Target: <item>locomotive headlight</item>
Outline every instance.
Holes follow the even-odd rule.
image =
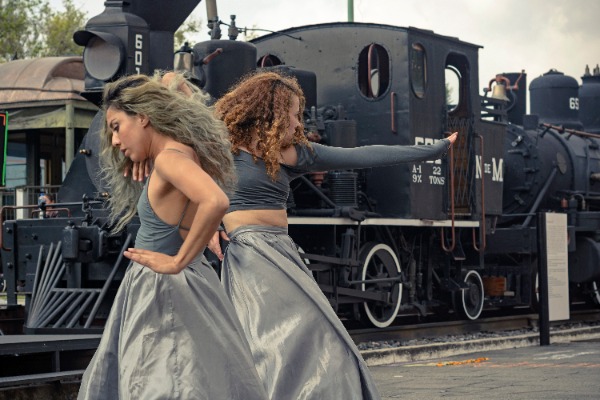
[[[74,33],[74,39],[77,44],[85,47],[83,57],[84,66],[89,75],[95,79],[102,81],[110,81],[120,70],[125,60],[125,49],[121,40],[116,36],[110,33],[89,31],[79,31]]]

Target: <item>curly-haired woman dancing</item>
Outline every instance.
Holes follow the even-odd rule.
[[[259,374],[263,380],[271,399],[378,399],[379,395],[362,357],[339,319],[307,269],[293,241],[287,234],[286,204],[292,179],[308,172],[373,167],[441,158],[456,138],[456,133],[430,146],[368,146],[350,149],[330,147],[308,142],[303,132],[302,115],[304,107],[304,96],[296,80],[271,72],[260,72],[243,81],[215,104],[218,117],[223,120],[229,129],[238,180],[238,187],[230,197],[230,207],[223,220],[231,241],[225,253],[222,272],[222,282],[235,307],[249,342]]]

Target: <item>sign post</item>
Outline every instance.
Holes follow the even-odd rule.
[[[540,345],[550,345],[549,321],[567,320],[570,318],[569,305],[568,264],[568,243],[567,218],[566,214],[556,213],[539,213],[537,227],[538,232],[539,280],[539,307],[540,329]]]

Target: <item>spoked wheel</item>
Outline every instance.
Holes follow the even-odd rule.
[[[389,301],[385,303],[373,301],[366,301],[363,303],[365,318],[366,321],[377,327],[382,328],[389,326],[395,319],[399,311],[402,295],[402,284],[397,281],[393,282],[387,281],[388,282],[368,281],[378,279],[399,277],[401,272],[399,261],[391,248],[385,244],[367,243],[362,249],[360,253],[360,259],[362,263],[362,269],[361,280],[366,281],[361,284],[361,290],[369,292],[383,292],[389,294]]]
[[[458,293],[458,303],[460,312],[466,317],[471,320],[477,319],[483,310],[484,296],[484,290],[482,278],[477,271],[471,270],[465,276],[464,281],[468,287]]]
[[[596,305],[600,306],[600,283],[597,281],[592,281],[591,286],[591,292],[593,300]]]

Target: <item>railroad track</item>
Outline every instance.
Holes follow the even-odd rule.
[[[389,327],[385,329],[353,329],[349,331],[368,365],[378,365],[421,360],[482,351],[539,345],[539,316],[535,314],[518,315],[482,318],[475,321],[447,321],[417,324],[408,324]],[[600,310],[580,310],[571,312],[570,321],[550,322],[551,343],[593,339],[600,339]]]
[[[369,342],[392,341],[404,342],[418,339],[444,337],[450,335],[462,335],[475,332],[488,331],[513,330],[531,328],[535,314],[529,314],[525,315],[487,318],[472,321],[445,321],[425,323],[415,323],[403,325],[396,325],[381,329],[373,328],[348,330],[355,343]]]
[[[438,338],[453,335],[465,335],[470,333],[508,331],[527,329],[536,329],[539,325],[539,315],[534,313],[524,313],[520,315],[512,315],[481,318],[474,321],[456,320],[442,321],[423,323],[410,323],[404,324],[400,323],[384,328],[356,328],[348,327],[348,331],[355,343],[390,341],[404,342],[426,338]],[[579,310],[571,311],[570,323],[587,322],[591,323],[600,322],[600,309],[594,310]],[[552,328],[566,323],[564,321],[550,322]]]

